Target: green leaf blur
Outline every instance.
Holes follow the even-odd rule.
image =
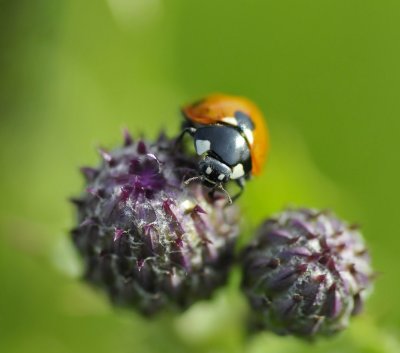
[[[398,212],[400,169],[399,145],[400,39],[400,2],[393,0],[278,1],[260,0],[84,0],[2,0],[0,4],[0,281],[0,352],[60,352],[165,352],[400,352],[400,308]],[[380,274],[364,314],[354,320],[347,331],[336,337],[311,344],[295,339],[262,334],[250,339],[243,329],[246,305],[238,290],[239,274],[234,271],[229,287],[219,291],[212,301],[199,303],[178,317],[165,316],[149,321],[130,311],[112,308],[105,297],[77,279],[79,262],[68,240],[68,231],[74,223],[73,210],[67,199],[81,190],[83,183],[77,169],[79,165],[99,163],[94,149],[100,145],[111,147],[120,143],[122,128],[127,127],[136,135],[154,136],[163,127],[170,135],[177,134],[180,125],[179,105],[215,91],[244,95],[256,101],[265,113],[271,134],[271,155],[264,175],[252,181],[240,201],[245,222],[242,242],[251,236],[251,230],[265,217],[289,204],[334,209],[341,217],[360,223],[372,253],[374,265]]]

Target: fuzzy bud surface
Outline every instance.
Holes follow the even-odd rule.
[[[238,222],[239,218],[236,206],[225,207],[225,198],[210,199],[204,186],[194,183],[187,187],[183,185],[184,179],[197,173],[197,161],[175,146],[174,141],[161,134],[154,143],[142,140],[136,141],[126,132],[124,145],[111,151],[99,150],[103,160],[98,168],[81,168],[87,183],[85,192],[73,201],[77,209],[77,225],[71,232],[73,241],[84,261],[85,279],[106,291],[114,303],[133,307],[148,316],[164,309],[178,310],[186,308],[198,300],[210,297],[215,290],[225,283],[233,258],[234,244],[239,233]]]
[[[329,212],[306,209],[289,209],[265,221],[260,227],[254,240],[244,251],[242,260],[243,272],[242,288],[254,310],[257,325],[281,335],[291,334],[304,337],[311,337],[318,334],[331,335],[347,327],[350,317],[360,312],[366,297],[370,291],[373,274],[367,249],[358,228],[347,224]]]

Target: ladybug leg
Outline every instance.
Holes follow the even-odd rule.
[[[175,141],[175,146],[176,146],[180,145],[182,140],[186,133],[190,134],[192,137],[196,132],[196,128],[192,127],[185,127],[178,136]]]
[[[244,190],[245,183],[245,179],[246,178],[242,177],[238,179],[237,178],[236,182],[240,189],[238,193],[232,197],[232,202],[233,202],[239,198],[243,192]]]
[[[233,201],[232,200],[227,190],[225,190],[222,184],[217,184],[210,190],[208,194],[211,199],[214,200],[214,195],[216,190],[220,190],[221,192],[225,194],[226,197],[228,202],[227,202],[226,206],[232,204]]]

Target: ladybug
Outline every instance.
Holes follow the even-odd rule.
[[[199,176],[188,179],[185,183],[187,184],[195,180],[200,180],[211,189],[212,194],[217,188],[227,194],[230,204],[242,194],[245,183],[251,176],[260,174],[268,152],[268,137],[267,128],[262,114],[255,104],[246,98],[221,94],[212,94],[201,100],[182,108],[182,113],[185,119],[182,131],[177,140],[180,141],[187,132],[193,137],[195,151],[201,158],[199,162]],[[223,186],[230,180],[235,181],[240,188],[240,192],[231,199]]]

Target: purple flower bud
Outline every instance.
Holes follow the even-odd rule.
[[[238,233],[238,211],[236,206],[225,207],[227,201],[222,197],[212,199],[208,198],[208,190],[200,184],[183,185],[184,179],[197,174],[197,160],[185,154],[162,134],[154,144],[142,140],[135,142],[126,131],[123,147],[111,151],[99,150],[103,161],[98,168],[81,168],[87,184],[86,190],[80,198],[75,198],[73,202],[77,208],[77,227],[72,230],[72,238],[84,261],[85,279],[106,291],[114,303],[134,307],[144,314],[149,315],[163,309],[184,309],[198,300],[208,297],[225,282],[232,262],[235,243]]]
[[[343,329],[348,325],[350,317],[359,313],[366,297],[371,290],[371,283],[374,275],[370,265],[370,259],[361,235],[357,228],[346,224],[330,213],[307,209],[285,211],[264,222],[259,229],[256,238],[244,251],[242,259],[243,273],[242,288],[254,310],[253,319],[258,326],[282,335],[290,334],[305,337],[311,337],[318,334],[330,335]]]

